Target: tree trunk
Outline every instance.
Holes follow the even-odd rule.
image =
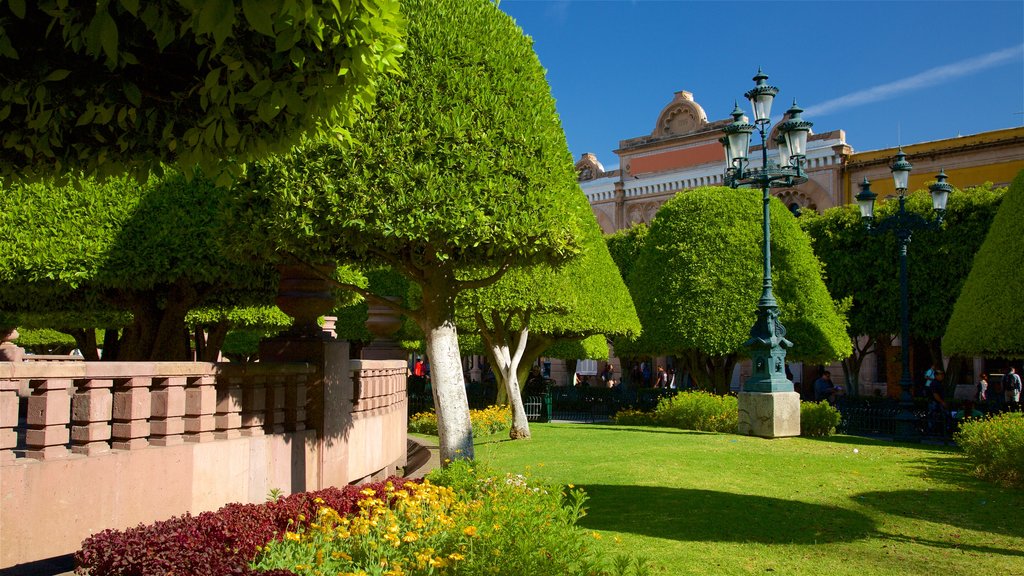
[[[858,345],[858,337],[851,337],[852,343],[852,351],[851,355],[841,361],[845,375],[847,389],[852,396],[860,396],[859,374],[865,357],[876,350],[877,337],[868,336],[866,341],[862,347]]]
[[[416,320],[425,335],[427,356],[430,360],[432,389],[438,422],[439,450],[442,463],[463,459],[471,460],[474,456],[472,428],[455,323],[455,297],[450,292],[451,278],[439,278],[434,282],[423,283],[423,305],[416,315]]]
[[[731,354],[720,356],[710,356],[695,350],[695,360],[698,360],[701,367],[701,372],[707,376],[708,388],[716,394],[723,395],[728,395],[731,391],[731,385],[732,375],[736,362],[736,354]]]
[[[202,355],[199,359],[205,362],[216,362],[218,358],[225,339],[230,326],[226,320],[222,320],[212,327],[207,334],[205,348]]]
[[[199,301],[199,296],[194,287],[184,283],[180,283],[159,289],[140,293],[120,294],[121,301],[126,301],[133,316],[133,323],[125,328],[122,334],[116,360],[123,361],[185,361],[191,359],[188,343],[188,332],[185,322],[186,313]],[[106,350],[103,357],[107,359]]]
[[[492,347],[493,354],[498,360],[497,367],[500,371],[505,382],[505,389],[509,399],[509,404],[512,415],[512,424],[509,435],[510,439],[517,439],[530,438],[529,422],[527,418],[519,384],[517,366],[519,359],[515,356],[521,356],[521,350],[518,355],[512,351],[506,343],[495,343]],[[526,329],[519,337],[525,340],[526,334]]]
[[[63,331],[75,338],[76,346],[80,351],[86,361],[99,361],[99,356],[96,338],[96,331],[92,328],[86,329],[68,329]]]

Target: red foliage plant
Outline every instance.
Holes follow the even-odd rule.
[[[381,482],[300,493],[262,504],[229,504],[214,512],[205,512],[195,516],[187,514],[151,524],[123,530],[106,530],[87,538],[75,556],[77,573],[100,576],[293,576],[288,569],[257,573],[248,567],[260,547],[273,540],[282,538],[286,531],[315,518],[319,506],[329,506],[344,516],[356,510],[358,502],[367,497],[360,492],[372,488],[378,498],[387,499],[386,485],[389,481],[395,489],[401,489],[408,480],[393,477]],[[323,505],[314,501],[322,498]]]

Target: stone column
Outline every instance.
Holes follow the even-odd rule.
[[[184,417],[186,410],[186,392],[187,378],[183,377],[154,378],[152,396],[151,444],[157,446],[168,446],[180,444],[184,442],[183,434],[185,430]]]
[[[15,459],[14,450],[17,444],[17,434],[15,429],[18,423],[18,408],[19,404],[18,391],[21,382],[17,380],[2,379],[0,383],[0,463]]]
[[[215,385],[215,377],[211,374],[188,379],[188,384],[186,388],[186,409],[184,421],[185,427],[185,442],[207,442],[214,439],[215,417],[217,402],[217,395]]]
[[[28,400],[27,428],[26,435],[26,457],[42,460],[65,458],[68,453],[67,445],[70,439],[68,426],[70,419],[71,397],[69,392],[73,386],[73,381],[69,379],[30,380],[31,395]]]
[[[87,379],[76,381],[76,392],[72,399],[72,419],[71,436],[72,452],[77,454],[92,455],[109,452],[112,429],[111,423],[113,406],[112,379]]]
[[[264,425],[266,421],[266,409],[267,405],[266,398],[267,378],[263,376],[257,376],[241,383],[243,396],[242,397],[241,431],[243,436],[264,436]]]
[[[150,424],[148,419],[152,416],[151,393],[152,377],[134,377],[114,380],[112,439],[112,449],[131,450],[144,448],[149,445]]]
[[[217,404],[215,420],[216,427],[215,438],[220,439],[229,439],[241,437],[242,388],[238,379],[229,379],[218,387],[217,394]]]

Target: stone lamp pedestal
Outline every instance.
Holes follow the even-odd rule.
[[[738,413],[739,419],[738,434],[772,438],[800,436],[800,395],[795,392],[740,392],[738,396]]]
[[[362,348],[360,358],[378,360],[403,359],[408,355],[392,338],[402,326],[401,313],[390,306],[368,302],[367,319],[366,324],[368,331],[374,336],[374,340]],[[390,301],[398,303],[402,299],[398,297],[385,297]]]
[[[22,362],[24,355],[24,349],[13,343],[18,338],[19,334],[15,328],[4,328],[0,327],[0,361],[13,362]]]

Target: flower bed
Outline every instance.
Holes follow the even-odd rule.
[[[460,461],[431,474],[421,485],[407,485],[407,490],[384,498],[372,495],[360,502],[357,512],[347,517],[326,505],[320,509],[317,520],[269,544],[253,566],[263,569],[289,569],[303,576],[424,576],[432,574],[563,576],[606,574],[593,544],[600,534],[583,530],[574,524],[583,514],[584,492],[537,484],[518,474],[492,475],[481,471],[477,463]]]
[[[470,415],[474,437],[494,434],[508,430],[511,426],[511,412],[508,406],[493,406],[480,410],[474,409],[470,411]],[[436,414],[432,411],[427,411],[416,414],[409,418],[408,428],[409,432],[431,435],[438,435],[438,427]]]
[[[383,498],[390,491],[402,490],[409,481],[399,478],[358,487],[330,488],[314,492],[296,494],[263,504],[230,504],[214,512],[182,516],[125,530],[106,530],[87,538],[75,556],[78,572],[92,576],[136,576],[161,575],[216,576],[257,574],[248,567],[261,547],[316,518],[317,509],[322,505],[328,506],[344,515],[359,509],[358,502],[367,497],[366,492],[372,492],[376,498]],[[293,573],[287,570],[280,570],[272,574],[283,576]]]

